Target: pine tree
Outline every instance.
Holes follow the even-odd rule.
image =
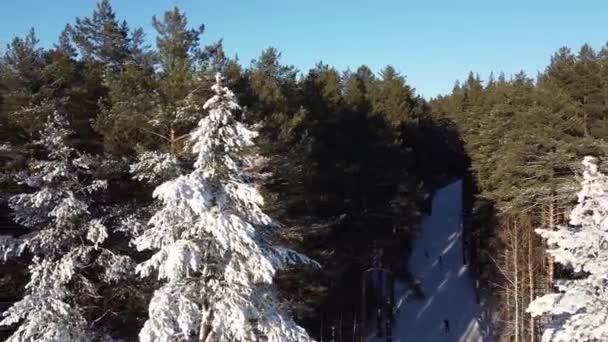
[[[144,149],[153,149],[165,143],[164,139],[159,139],[151,119],[151,114],[157,110],[158,102],[158,84],[152,65],[146,61],[126,65],[123,70],[106,78],[106,83],[108,87],[108,97],[100,101],[101,112],[97,115],[94,126],[103,137],[104,150],[117,155],[131,155],[135,153],[138,146]]]
[[[159,279],[166,281],[154,294],[149,307],[149,318],[140,333],[140,339],[144,341],[198,338],[202,341],[221,340],[254,340],[257,332],[271,341],[308,341],[309,337],[304,330],[282,314],[271,285],[276,269],[294,262],[313,262],[290,250],[275,246],[269,240],[278,227],[262,210],[263,199],[254,185],[250,168],[255,164],[253,159],[244,152],[253,145],[256,134],[237,121],[231,112],[239,108],[233,93],[221,85],[219,74],[213,89],[216,95],[203,106],[209,113],[192,133],[190,139],[196,159],[193,172],[163,183],[154,190],[154,195],[164,205],[150,220],[148,229],[134,241],[139,250],[156,250],[155,254],[137,267],[139,273],[145,277],[157,271]]]
[[[212,43],[206,46],[201,53],[200,77],[205,83],[209,83],[209,87],[213,84],[214,80],[215,74],[219,73],[225,76],[225,81],[227,86],[234,87],[239,92],[245,92],[245,87],[242,67],[239,63],[237,55],[233,58],[229,58],[224,50],[223,41],[221,40]],[[205,94],[206,98],[211,97],[213,93]]]
[[[545,314],[555,315],[555,319],[550,323],[543,334],[543,341],[567,341],[604,340],[608,339],[608,328],[605,323],[608,318],[608,302],[606,276],[608,265],[608,253],[606,220],[608,213],[608,177],[598,171],[597,159],[587,155],[583,161],[584,170],[581,190],[578,194],[578,203],[570,215],[570,226],[561,226],[556,229],[538,229],[537,232],[546,239],[549,245],[555,244],[555,247],[548,250],[557,262],[573,271],[573,278],[555,281],[559,292],[545,295],[535,299],[527,309],[534,316]]]
[[[326,64],[320,62],[313,69],[309,70],[308,74],[303,82],[303,91],[305,98],[304,103],[311,114],[311,119],[315,120],[328,120],[331,113],[338,111],[342,100],[341,96],[342,88],[340,75],[336,69]]]
[[[77,18],[76,23],[73,28],[68,27],[72,39],[76,45],[82,57],[86,60],[98,61],[104,66],[113,71],[117,71],[121,69],[124,63],[142,54],[141,45],[143,42],[143,31],[139,29],[131,31],[125,21],[119,22],[109,0],[101,0],[92,14],[91,17]]]
[[[290,142],[297,138],[295,134],[301,125],[306,112],[299,106],[298,97],[297,70],[292,66],[280,64],[281,54],[274,48],[266,48],[258,59],[254,60],[247,73],[248,79],[248,119],[263,123],[261,139],[264,147],[274,151],[286,146],[275,143],[278,140],[284,142]],[[277,153],[268,153],[274,155]]]
[[[176,7],[164,14],[162,21],[154,17],[153,25],[157,33],[156,46],[157,44],[160,70],[159,79],[159,106],[151,119],[159,129],[159,133],[169,138],[171,145],[175,144],[174,135],[191,128],[190,124],[194,123],[200,118],[196,116],[200,111],[198,105],[200,86],[196,77],[196,70],[201,54],[199,40],[204,30],[204,25],[192,29],[188,28],[188,22],[185,14]],[[174,145],[170,148],[175,150]]]
[[[92,152],[99,150],[99,137],[94,131],[91,123],[96,117],[99,109],[98,105],[99,97],[105,93],[105,86],[99,80],[95,80],[95,73],[90,73],[91,69],[84,67],[88,64],[77,59],[77,51],[70,38],[71,26],[67,24],[52,49],[46,51],[47,63],[43,74],[45,82],[50,85],[51,97],[60,100],[56,107],[60,111],[69,119],[71,129],[76,133],[70,137],[70,144],[80,150]]]
[[[103,331],[93,331],[87,318],[89,311],[81,304],[90,302],[90,298],[95,298],[96,284],[103,283],[111,284],[132,271],[132,263],[128,257],[116,254],[102,246],[110,233],[102,220],[94,215],[92,194],[104,189],[108,183],[104,180],[97,179],[94,170],[96,162],[92,156],[80,153],[65,143],[71,133],[64,117],[56,112],[46,124],[38,144],[48,150],[48,160],[39,160],[32,163],[32,173],[21,175],[22,182],[36,191],[12,196],[9,200],[10,207],[14,210],[16,222],[26,228],[28,232],[16,238],[3,240],[0,247],[3,257],[18,257],[27,252],[34,257],[29,268],[31,278],[26,287],[25,296],[6,311],[0,325],[19,325],[8,341],[34,340],[39,341],[85,341],[104,336]],[[92,275],[86,273],[90,269],[96,270]]]
[[[260,112],[268,114],[271,110],[282,112],[287,112],[289,107],[290,91],[293,91],[296,82],[297,70],[292,66],[283,65],[280,63],[281,55],[276,48],[268,48],[262,52],[259,58],[253,61],[250,70],[250,86],[258,104]]]
[[[60,99],[54,97],[52,83],[45,80],[45,70],[47,66],[44,50],[38,46],[39,42],[32,28],[24,38],[17,37],[8,45],[4,54],[0,59],[0,78],[7,89],[4,93],[2,110],[6,116],[8,125],[18,130],[17,136],[23,141],[32,142],[36,139],[46,117],[52,113]]]
[[[398,127],[413,119],[412,110],[414,106],[413,91],[405,82],[405,77],[401,75],[391,66],[386,66],[381,73],[381,79],[377,81],[375,90],[372,94],[373,112],[382,115],[391,126]]]
[[[159,148],[161,153],[167,153],[175,156],[182,152],[182,143],[187,136],[186,132],[191,129],[200,117],[200,107],[202,103],[201,81],[197,76],[198,61],[200,57],[199,38],[203,31],[203,26],[196,29],[189,29],[186,15],[176,8],[165,13],[162,20],[153,17],[153,25],[158,34],[156,39],[158,52],[156,59],[157,64],[153,64],[149,58],[143,58],[124,67],[122,71],[108,78],[109,98],[97,120],[97,126],[104,136],[105,147],[112,152],[132,154],[138,143],[145,150]]]
[[[360,66],[355,73],[349,73],[344,76],[344,99],[347,105],[351,106],[351,108],[357,111],[369,114],[372,110],[371,105],[370,93],[372,92],[372,88],[375,78],[370,69],[366,66]]]

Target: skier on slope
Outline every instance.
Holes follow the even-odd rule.
[[[444,326],[444,332],[447,334],[449,334],[450,330],[450,324],[448,319],[444,319],[443,324],[444,322],[443,328]]]

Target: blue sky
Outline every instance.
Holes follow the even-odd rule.
[[[113,0],[113,6],[121,19],[126,19],[132,27],[143,27],[151,41],[154,34],[150,23],[152,15],[160,15],[167,9],[176,5],[187,12],[192,25],[203,23],[207,26],[203,44],[223,38],[226,49],[231,55],[237,54],[243,63],[247,64],[269,45],[282,51],[284,63],[292,64],[304,71],[321,61],[341,69],[366,64],[376,71],[386,64],[394,65],[423,96],[430,97],[450,91],[456,79],[463,79],[471,69],[485,78],[492,71],[510,74],[523,70],[533,76],[547,65],[553,52],[565,45],[577,50],[585,41],[598,49],[608,41],[608,26],[606,20],[608,1],[516,0],[507,1],[485,0],[366,0]],[[96,0],[3,0],[0,6],[0,43],[3,47],[13,36],[24,34],[31,26],[35,27],[43,45],[50,46],[66,23],[73,22],[75,17],[89,15],[95,7]]]

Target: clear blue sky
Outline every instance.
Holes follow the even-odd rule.
[[[320,60],[341,69],[366,64],[377,71],[386,64],[393,64],[422,95],[429,97],[448,92],[456,79],[463,79],[471,69],[485,78],[492,71],[503,71],[510,74],[523,70],[533,76],[546,66],[552,53],[564,44],[576,50],[586,41],[598,49],[608,41],[608,27],[606,20],[608,1],[602,0],[531,0],[525,1],[465,0],[211,0],[113,0],[113,5],[120,19],[126,19],[131,27],[143,27],[152,42],[151,16],[176,5],[187,12],[192,24],[205,23],[207,30],[203,38],[203,44],[223,38],[226,49],[231,55],[237,54],[243,63],[247,64],[269,45],[282,51],[284,63],[292,64],[305,71]],[[75,17],[89,15],[95,7],[96,0],[3,0],[0,6],[0,44],[5,45],[13,36],[24,34],[31,26],[35,27],[44,46],[50,46],[66,23],[74,21]]]

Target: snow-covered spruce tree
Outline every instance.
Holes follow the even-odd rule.
[[[597,159],[587,155],[583,161],[584,170],[581,190],[578,194],[578,203],[570,215],[570,226],[562,226],[555,229],[540,229],[536,231],[547,240],[547,244],[556,246],[548,251],[556,261],[574,271],[572,279],[557,280],[555,284],[559,292],[545,295],[535,299],[528,307],[528,312],[535,316],[548,314],[554,317],[543,333],[543,341],[608,341],[608,177],[598,171]]]
[[[190,147],[196,159],[192,172],[163,183],[156,188],[153,194],[164,206],[149,220],[148,229],[134,241],[139,250],[157,250],[155,254],[136,268],[143,278],[155,272],[164,283],[155,293],[149,306],[149,318],[140,333],[140,341],[255,341],[260,337],[270,341],[310,341],[308,334],[281,311],[272,283],[276,269],[294,263],[318,264],[304,256],[285,248],[272,245],[272,238],[279,227],[262,210],[263,199],[253,183],[255,175],[251,170],[256,160],[249,151],[257,134],[235,119],[231,111],[240,109],[233,93],[222,85],[219,73],[212,89],[215,94],[203,107],[209,112],[190,135]]]
[[[20,180],[35,191],[12,196],[9,200],[9,206],[13,209],[16,222],[27,229],[27,233],[15,239],[3,241],[0,247],[3,257],[15,257],[27,252],[33,257],[29,269],[31,277],[26,287],[25,296],[6,311],[0,325],[10,326],[18,324],[14,333],[7,341],[87,341],[104,336],[100,331],[93,332],[85,316],[85,310],[77,304],[96,295],[94,281],[98,280],[110,283],[119,279],[124,274],[130,272],[132,263],[128,257],[120,256],[100,246],[108,236],[108,230],[101,220],[91,215],[92,194],[106,187],[106,180],[96,179],[93,171],[96,161],[93,157],[80,153],[66,144],[66,140],[71,133],[63,116],[55,112],[49,119],[40,135],[41,139],[36,143],[48,152],[46,160],[36,160],[31,163],[30,173],[20,175]],[[92,273],[97,279],[90,279]]]

